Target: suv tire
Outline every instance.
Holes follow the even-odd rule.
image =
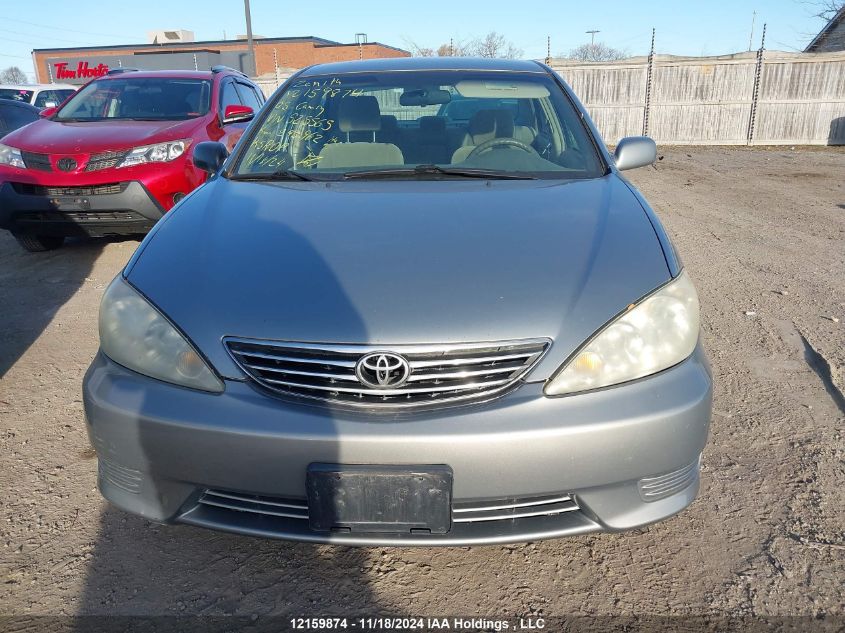
[[[30,252],[42,252],[57,249],[64,243],[65,237],[61,236],[53,236],[33,234],[23,234],[13,233],[14,237],[23,248]]]

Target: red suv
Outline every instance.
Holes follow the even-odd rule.
[[[141,71],[120,68],[91,82],[57,108],[44,110],[41,119],[4,137],[0,143],[0,228],[9,229],[23,247],[32,252],[58,248],[67,236],[83,235],[98,236],[146,233],[164,213],[205,180],[207,174],[193,165],[190,147],[206,140],[223,142],[231,149],[264,101],[261,90],[242,73],[219,65],[210,71]]]

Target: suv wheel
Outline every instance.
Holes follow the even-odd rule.
[[[63,243],[65,239],[63,236],[54,236],[31,234],[22,234],[14,233],[14,237],[23,248],[30,252],[40,252],[52,250],[59,248]]]

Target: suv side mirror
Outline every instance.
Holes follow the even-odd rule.
[[[197,144],[194,149],[192,157],[194,165],[199,169],[210,174],[216,174],[221,168],[229,154],[226,146],[221,143],[212,141],[205,141]]]
[[[225,124],[250,121],[254,116],[254,111],[250,106],[236,105],[227,105],[224,112],[223,124]]]
[[[39,116],[43,118],[48,118],[54,115],[58,109],[56,106],[48,107],[39,112]]]
[[[620,171],[637,168],[653,164],[657,158],[657,150],[655,142],[651,138],[643,136],[627,137],[620,140],[616,148],[614,156],[617,168]]]

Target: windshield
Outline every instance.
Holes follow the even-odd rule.
[[[595,178],[604,172],[602,164],[578,113],[561,89],[547,74],[455,71],[393,72],[316,76],[295,80],[269,104],[249,137],[231,176],[257,178],[285,172],[318,179],[350,177],[439,177],[486,176],[552,178]]]
[[[63,121],[138,120],[180,120],[202,116],[210,110],[211,81],[206,80],[171,78],[120,78],[92,82],[82,89],[60,109],[55,119]]]
[[[0,99],[5,99],[23,102],[30,103],[34,93],[32,90],[0,88]]]

